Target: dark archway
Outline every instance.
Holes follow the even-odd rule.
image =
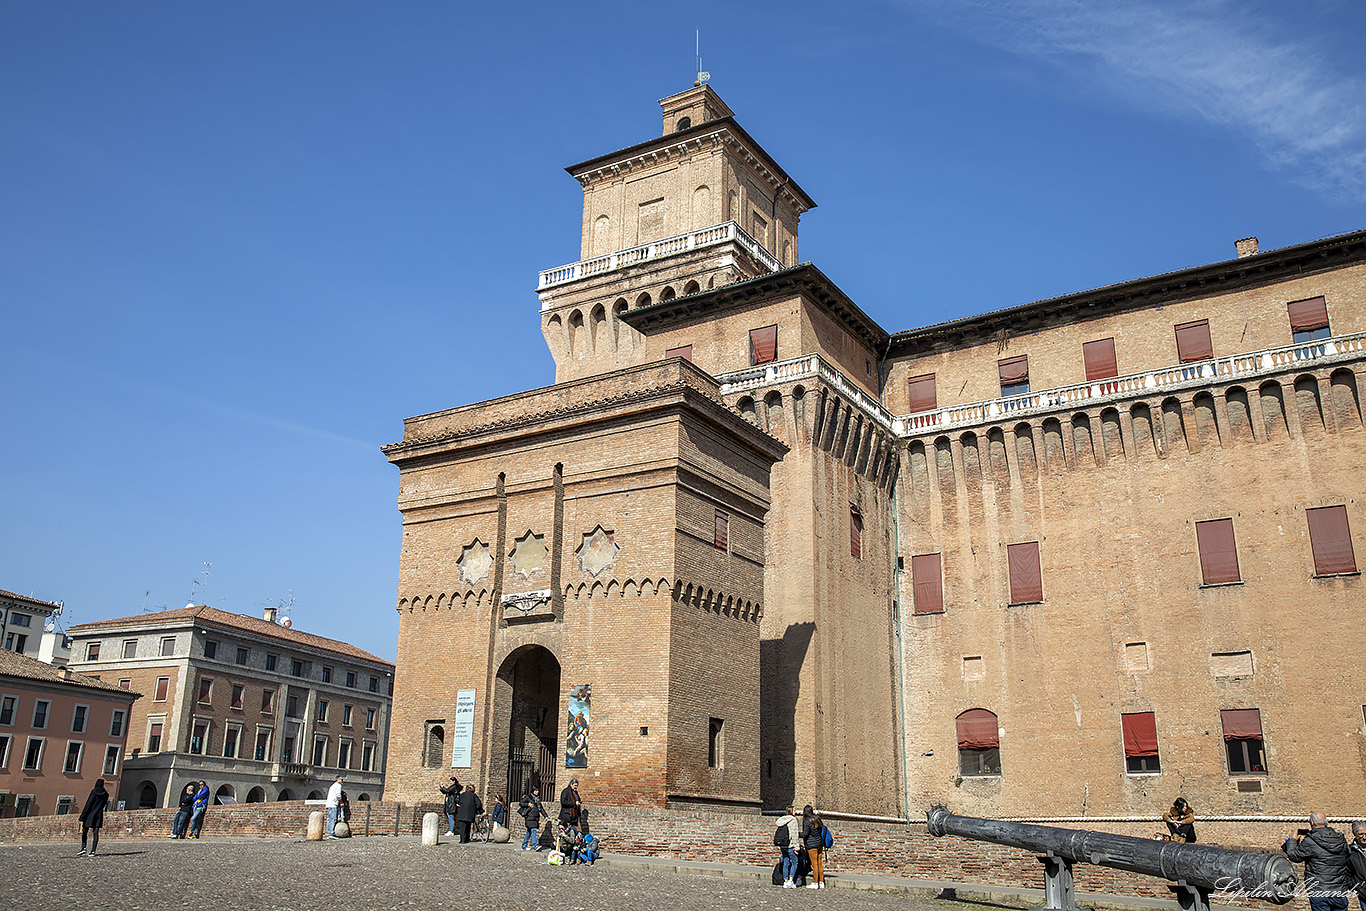
[[[246,797],[246,803],[259,803],[265,801],[265,793],[262,787],[257,786],[250,789]]]
[[[505,659],[498,672],[495,697],[496,727],[493,736],[495,760],[490,776],[490,789],[494,788],[493,782],[505,781],[508,800],[516,802],[534,785],[540,787],[542,799],[554,798],[559,747],[558,734],[561,711],[561,667],[553,653],[541,646],[526,646],[515,651]]]
[[[151,781],[146,781],[142,785],[139,791],[138,808],[142,809],[153,808],[157,807],[158,792],[156,787]]]
[[[224,784],[219,787],[215,793],[213,801],[217,804],[237,804],[235,789],[231,784]]]
[[[286,788],[279,791],[277,798],[278,801],[291,801],[295,799],[294,795],[290,789]]]

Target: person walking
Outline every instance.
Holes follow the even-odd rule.
[[[466,785],[464,791],[459,795],[458,802],[457,821],[459,825],[459,843],[470,843],[470,833],[472,825],[478,815],[483,812],[483,806],[472,785]]]
[[[173,819],[172,832],[166,837],[183,839],[189,824],[198,787],[198,782],[190,782],[185,787],[180,796],[178,811]]]
[[[192,811],[190,821],[190,838],[199,839],[210,797],[210,791],[206,781],[200,780],[192,806]]]
[[[329,788],[326,799],[326,839],[336,839],[335,828],[341,807],[342,783],[345,777],[339,774]]]
[[[458,800],[462,787],[457,777],[450,777],[451,784],[447,786],[439,786],[439,791],[444,795],[443,810],[448,822],[448,836],[456,836],[456,817],[458,810]]]
[[[790,809],[777,820],[774,838],[774,845],[780,848],[783,888],[796,888],[796,876],[798,868],[798,848],[801,836],[799,822]]]
[[[499,794],[496,799],[495,804],[490,812],[491,822],[494,827],[507,827],[507,807],[505,799],[503,795]]]
[[[801,829],[802,842],[807,852],[812,872],[812,881],[807,884],[807,888],[822,889],[824,885],[823,859],[825,832],[821,818],[814,811],[811,805],[806,805],[803,810],[803,819]]]
[[[561,793],[559,820],[562,824],[576,826],[578,822],[579,810],[582,804],[578,790],[578,778],[573,778]]]
[[[1312,812],[1309,817],[1310,830],[1300,830],[1286,839],[1282,849],[1290,861],[1305,863],[1303,884],[1309,899],[1311,911],[1348,911],[1350,896],[1355,893],[1356,882],[1352,872],[1346,839],[1337,831],[1328,826],[1326,816],[1321,812]]]
[[[530,791],[520,803],[518,813],[524,817],[526,832],[522,845],[522,851],[532,850],[539,851],[539,823],[544,810],[540,797],[538,787],[533,786]]]
[[[104,785],[104,779],[100,778],[95,784],[88,796],[79,818],[82,827],[81,834],[81,846],[77,856],[87,855],[87,838],[93,831],[93,837],[90,843],[89,856],[96,856],[100,830],[103,823],[103,814],[109,800],[109,794]]]

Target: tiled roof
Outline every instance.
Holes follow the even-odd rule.
[[[53,665],[24,656],[15,652],[0,649],[0,675],[48,683],[63,684],[79,687],[135,695],[116,685],[107,683],[88,675],[73,673],[63,677],[63,670]]]
[[[76,625],[68,628],[68,635],[77,636],[109,630],[143,627],[155,627],[195,620],[204,625],[229,628],[244,631],[342,655],[355,659],[393,667],[392,663],[350,644],[290,628],[259,618],[220,610],[206,606],[186,606],[188,607]]]
[[[55,611],[61,606],[56,603],[45,601],[28,596],[4,590],[0,590],[0,598],[11,599],[32,605],[36,608],[51,611]]]

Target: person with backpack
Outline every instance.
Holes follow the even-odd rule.
[[[803,820],[801,830],[802,842],[806,849],[812,871],[812,881],[807,884],[807,888],[823,889],[824,885],[823,857],[825,850],[833,844],[833,839],[824,825],[820,816],[816,814],[811,806],[807,805],[803,810]]]
[[[797,851],[800,837],[800,825],[790,809],[778,819],[772,843],[780,849],[782,884],[782,888],[796,888],[796,878],[799,862]]]
[[[544,811],[539,794],[539,787],[533,786],[528,794],[519,802],[518,813],[525,819],[526,833],[522,845],[522,851],[532,850],[540,851],[539,836],[539,822]]]

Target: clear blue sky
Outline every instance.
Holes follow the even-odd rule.
[[[803,221],[801,250],[889,331],[1233,257],[1235,239],[1256,234],[1265,250],[1366,227],[1366,5],[1355,0],[1066,2],[1062,0],[712,3],[95,3],[11,1],[0,6],[0,296],[5,374],[0,385],[0,588],[66,602],[68,624],[199,602],[249,614],[294,592],[296,626],[395,655],[399,477],[378,448],[402,437],[402,418],[550,383],[554,372],[539,332],[536,272],[578,258],[581,191],[562,167],[658,135],[658,99],[691,85],[695,28],[713,84],[746,128],[820,204]],[[191,585],[212,562],[206,593]]]

